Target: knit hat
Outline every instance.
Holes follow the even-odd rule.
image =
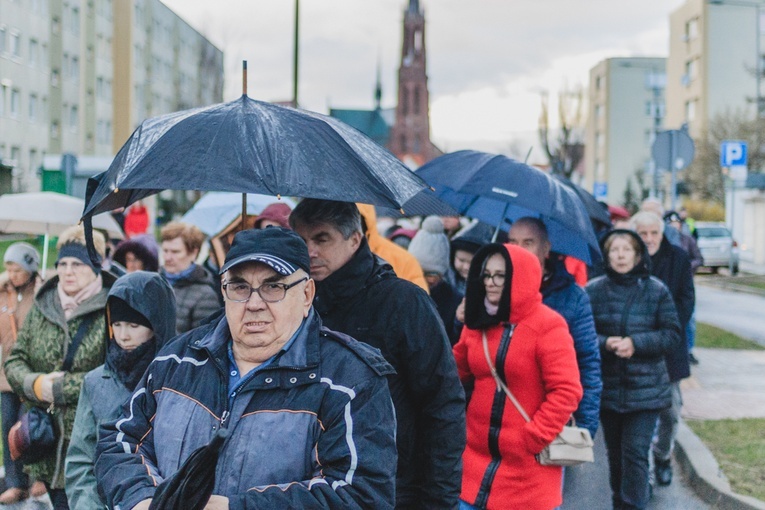
[[[24,242],[17,242],[9,246],[4,255],[4,263],[12,262],[17,264],[28,273],[32,274],[38,272],[40,261],[40,256],[33,246]]]
[[[292,209],[286,203],[280,202],[276,203],[273,203],[266,207],[255,220],[255,228],[262,228],[260,225],[262,221],[266,220],[273,221],[283,228],[290,228],[288,219]]]
[[[448,238],[445,234],[443,221],[437,216],[429,216],[423,221],[422,228],[414,237],[409,246],[408,251],[416,257],[424,272],[434,272],[442,275],[447,272],[449,265],[450,247]]]
[[[133,308],[125,301],[117,297],[110,296],[108,300],[108,308],[110,325],[119,322],[123,322],[142,325],[150,329],[153,329],[149,320],[143,315]]]
[[[71,241],[62,245],[59,249],[58,258],[56,263],[56,267],[63,258],[70,257],[76,258],[89,267],[97,274],[101,273],[101,267],[96,267],[89,256],[86,246],[76,241]]]

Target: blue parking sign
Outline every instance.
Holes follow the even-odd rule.
[[[721,143],[720,160],[721,167],[747,166],[747,143],[743,141],[733,140],[726,140]]]

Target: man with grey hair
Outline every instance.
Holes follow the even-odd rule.
[[[651,261],[651,274],[661,280],[669,289],[674,301],[682,331],[685,331],[694,309],[695,295],[692,270],[689,258],[683,249],[670,243],[664,235],[665,226],[661,217],[652,212],[642,211],[631,218],[632,226],[647,246]],[[659,485],[669,485],[672,480],[671,455],[678,428],[682,399],[679,385],[681,380],[690,376],[689,353],[687,341],[683,340],[666,357],[667,368],[672,386],[672,406],[659,415],[657,433],[653,446],[655,478]]]
[[[396,508],[453,509],[457,507],[461,484],[461,457],[466,441],[465,416],[465,399],[446,332],[430,298],[421,288],[396,276],[389,264],[373,255],[361,230],[361,218],[358,208],[352,203],[312,199],[305,199],[290,213],[290,225],[308,244],[311,275],[316,281],[315,307],[327,327],[343,332],[380,349],[384,357],[396,370],[396,374],[388,377],[397,420],[397,444],[399,456],[396,484]]]
[[[258,508],[394,508],[396,449],[394,412],[386,379],[394,371],[377,350],[347,336],[324,328],[312,305],[315,292],[306,245],[298,235],[286,228],[270,227],[263,230],[247,230],[237,233],[221,270],[225,312],[209,322],[176,338],[157,355],[123,410],[122,418],[101,428],[95,472],[109,508],[147,509],[159,491],[158,485],[171,478],[195,450],[207,444],[221,427],[229,431],[218,460],[213,494],[205,508],[211,510]]]

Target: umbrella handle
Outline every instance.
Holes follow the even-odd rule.
[[[505,217],[507,213],[509,206],[509,202],[506,202],[502,215],[499,220],[497,224],[497,226],[493,234],[491,241],[493,243],[495,243],[498,237],[499,232],[502,224],[505,220]]]

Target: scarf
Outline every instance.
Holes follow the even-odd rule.
[[[170,273],[166,271],[164,272],[164,276],[170,285],[174,287],[178,281],[184,279],[188,277],[192,274],[196,267],[196,263],[191,262],[193,263],[186,269],[178,273]]]
[[[107,348],[106,361],[106,366],[115,374],[117,378],[126,388],[132,392],[140,381],[143,375],[155,356],[157,343],[156,337],[152,337],[151,339],[130,351],[122,349],[114,340],[110,341]]]
[[[487,314],[491,316],[496,316],[498,312],[498,308],[499,304],[493,305],[487,300],[489,299],[485,297],[484,300],[484,304]]]
[[[98,274],[96,279],[87,285],[76,294],[74,296],[70,296],[65,293],[60,282],[57,284],[57,291],[65,316],[66,320],[69,320],[78,306],[83,302],[96,294],[102,289],[103,285],[102,275]]]

